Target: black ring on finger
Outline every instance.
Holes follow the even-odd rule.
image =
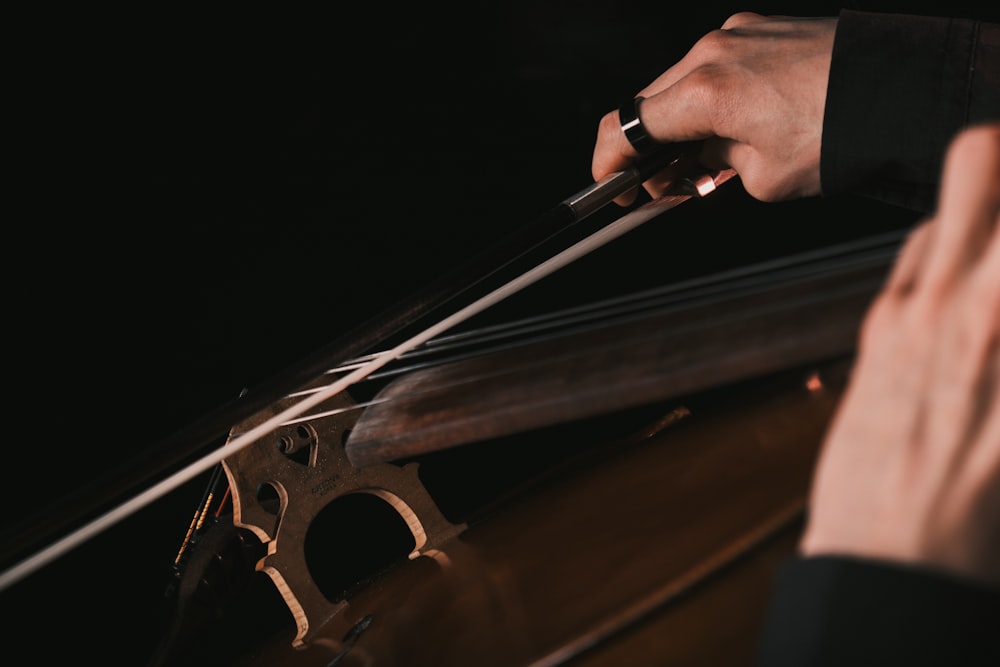
[[[648,154],[656,150],[658,144],[647,132],[639,117],[639,107],[644,98],[640,96],[625,102],[619,108],[619,118],[622,130],[626,138],[639,155]]]

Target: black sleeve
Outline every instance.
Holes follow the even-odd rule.
[[[961,128],[984,121],[1000,119],[1000,24],[964,19],[843,10],[840,15],[833,50],[824,119],[821,159],[821,178],[823,195],[854,192],[925,213],[934,209],[943,156],[948,143]]]
[[[879,562],[837,557],[818,557],[793,560],[783,566],[777,574],[756,657],[756,667],[873,666],[959,666],[1000,665],[1000,590],[938,572]]]

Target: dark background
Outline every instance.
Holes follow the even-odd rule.
[[[725,3],[699,8],[650,2],[514,3],[462,7],[351,8],[329,13],[153,12],[26,17],[15,27],[23,38],[7,97],[11,151],[6,245],[8,422],[4,492],[5,566],[34,546],[31,529],[72,516],[102,489],[147,484],[137,462],[158,443],[316,350],[590,183],[590,156],[599,118],[671,65],[703,34],[743,7]],[[142,664],[156,636],[155,621],[170,561],[204,486],[191,484],[3,592],[4,643],[47,665],[66,659],[107,658],[109,664]],[[553,294],[573,300],[713,270],[743,260],[748,250],[769,255],[855,235],[862,231],[910,223],[914,215],[847,198],[766,206],[748,199],[735,183],[729,192],[681,210],[668,221],[588,260],[531,302],[544,308]],[[802,14],[792,3],[753,6],[762,13]],[[835,14],[833,4],[811,6],[811,15]],[[892,3],[854,3],[891,10]]]

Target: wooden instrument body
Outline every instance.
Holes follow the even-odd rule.
[[[247,648],[246,665],[327,663],[340,656],[338,664],[557,665],[573,660],[661,664],[714,655],[713,664],[745,664],[754,644],[774,567],[794,551],[818,446],[847,378],[858,325],[892,255],[877,243],[874,250],[753,276],[682,292],[657,309],[410,372],[388,381],[369,404],[316,440],[316,451],[344,450],[336,468],[294,475],[292,483],[278,481],[277,467],[261,467],[256,482],[238,481],[241,465],[229,465],[239,525],[252,528],[253,499],[239,489],[256,489],[262,479],[299,493],[282,492],[279,517],[256,522],[271,552],[281,550],[281,530],[292,534],[292,552],[304,547],[306,529],[328,554],[282,562],[272,553],[257,566],[271,575],[292,610],[298,631]],[[364,550],[366,540],[383,549],[382,538],[402,516],[414,540],[388,555],[371,553],[373,566],[324,590],[332,607],[315,601],[322,569],[339,567],[345,550]],[[309,526],[329,510],[344,520],[362,506],[334,507],[356,494],[377,496],[386,505],[346,524],[327,520],[321,530]],[[412,513],[413,482],[425,490],[438,506]],[[293,515],[303,479],[315,509]],[[316,493],[318,479],[336,479],[337,493]]]
[[[302,650],[291,649],[292,635],[284,631],[261,642],[240,646],[240,665],[324,665],[343,651],[342,665],[446,665],[677,664],[745,664],[752,653],[774,568],[793,553],[819,443],[843,385],[847,364],[842,360],[795,369],[766,379],[597,420],[545,429],[515,444],[508,439],[481,444],[480,460],[506,456],[529,457],[532,449],[546,446],[572,452],[537,468],[517,489],[472,512],[467,529],[438,545],[435,553],[396,564],[368,580]],[[424,465],[454,467],[458,462],[441,460]],[[355,548],[371,535],[350,536]],[[354,638],[350,630],[360,622],[366,627]]]

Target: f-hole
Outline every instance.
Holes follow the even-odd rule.
[[[354,589],[395,564],[407,560],[417,545],[411,528],[397,510],[379,496],[365,492],[357,492],[337,498],[320,511],[308,529],[304,542],[306,563],[317,587],[328,600],[335,602],[346,599]]]

